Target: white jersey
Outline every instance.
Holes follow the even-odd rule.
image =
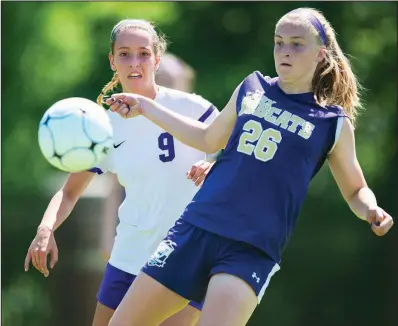
[[[188,204],[199,189],[192,181],[187,179],[186,172],[190,170],[193,163],[205,159],[205,154],[182,143],[149,120],[141,116],[129,119],[123,119],[117,113],[109,112],[114,131],[114,146],[107,157],[96,169],[99,174],[109,171],[116,174],[121,185],[125,187],[126,196],[118,211],[120,222],[117,227],[115,240],[109,263],[117,268],[129,273],[137,275],[142,267],[175,222],[181,215]],[[160,87],[155,101],[168,108],[183,115],[208,124],[212,122],[218,114],[217,109],[208,101],[197,95]]]

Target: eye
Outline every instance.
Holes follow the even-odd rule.
[[[294,47],[298,47],[302,46],[302,44],[294,42],[293,45]]]
[[[147,52],[142,52],[141,55],[144,56],[148,56],[151,55]]]
[[[283,42],[281,41],[275,41],[275,45],[281,46]]]
[[[124,57],[128,55],[128,53],[126,52],[120,52],[119,55],[120,57]]]

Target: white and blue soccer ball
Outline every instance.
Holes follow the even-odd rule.
[[[87,99],[74,97],[61,100],[52,105],[45,113],[40,122],[38,135],[39,145],[42,153],[48,162],[55,167],[63,171],[70,172],[79,172],[88,170],[94,167],[107,156],[109,151],[113,144],[113,129],[109,117],[103,108],[96,103]]]

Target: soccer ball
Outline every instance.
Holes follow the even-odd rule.
[[[97,104],[87,99],[81,98],[68,98],[57,102],[50,107],[45,113],[40,122],[38,134],[39,146],[43,155],[50,164],[63,171],[70,172],[79,172],[88,170],[94,167],[107,156],[109,150],[113,143],[113,129],[109,118],[105,110]]]

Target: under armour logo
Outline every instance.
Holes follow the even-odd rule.
[[[252,278],[256,279],[256,282],[259,283],[260,282],[260,278],[256,276],[258,275],[254,272],[253,271]]]

